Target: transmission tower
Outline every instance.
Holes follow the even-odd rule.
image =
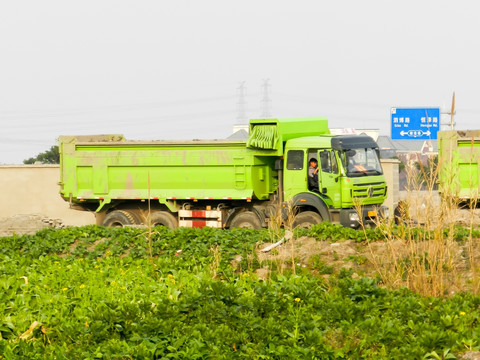
[[[269,81],[271,80],[267,79],[263,79],[261,87],[262,98],[261,101],[261,112],[260,117],[264,119],[271,118],[271,100],[269,96],[270,85]]]
[[[242,81],[237,88],[237,123],[247,123],[248,119],[247,120],[246,107],[246,92],[245,81]]]

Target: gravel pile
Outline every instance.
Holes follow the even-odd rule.
[[[11,236],[15,234],[19,235],[28,234],[33,234],[39,230],[46,228],[63,228],[64,226],[61,219],[52,219],[40,214],[20,214],[14,216],[0,219],[0,237]]]

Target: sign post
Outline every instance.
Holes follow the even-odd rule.
[[[440,108],[391,108],[391,136],[392,140],[436,140],[440,125]]]

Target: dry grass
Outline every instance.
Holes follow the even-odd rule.
[[[283,243],[281,247],[272,249],[269,254],[274,254],[274,256],[268,256],[259,251],[256,252],[259,254],[259,260],[266,265],[256,271],[258,277],[269,281],[272,270],[280,274],[283,274],[288,265],[291,269],[292,273],[296,274],[296,266],[295,262],[296,256],[296,240],[293,234],[293,222],[296,214],[291,202],[286,203],[286,209],[287,213],[285,218],[284,218],[281,207],[276,207],[275,212],[270,214],[269,213],[268,231],[271,243],[276,243],[282,239],[283,239]],[[279,254],[279,249],[281,249],[282,253],[285,253],[285,243],[288,248],[288,261],[283,257],[276,256]]]
[[[383,254],[383,257],[376,256],[373,245],[369,244],[374,265],[384,284],[392,288],[406,287],[425,296],[443,296],[452,294],[458,291],[471,291],[478,295],[480,283],[478,279],[479,271],[476,255],[480,250],[472,235],[474,227],[474,209],[470,209],[469,236],[461,241],[463,245],[453,238],[455,227],[458,222],[458,203],[452,194],[445,194],[439,199],[434,190],[438,172],[438,168],[430,158],[428,167],[420,165],[420,169],[408,168],[408,186],[407,195],[402,204],[400,213],[402,221],[397,228],[385,223],[377,225],[384,230],[386,244],[389,251]],[[398,245],[399,240],[405,247],[401,250]],[[471,202],[476,202],[477,198],[473,194]],[[447,181],[454,181],[453,177]]]

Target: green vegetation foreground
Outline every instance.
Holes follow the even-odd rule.
[[[478,328],[480,298],[468,293],[446,298],[421,297],[406,289],[391,291],[378,286],[377,280],[367,278],[353,279],[350,272],[344,270],[327,278],[314,275],[308,268],[299,268],[272,274],[267,281],[260,280],[254,273],[260,266],[255,251],[259,244],[270,241],[268,231],[196,229],[181,229],[173,231],[158,227],[149,237],[145,230],[132,228],[112,229],[91,226],[58,230],[44,230],[31,236],[0,238],[0,359],[9,359],[299,359],[426,359],[454,358],[465,351],[478,349],[480,334]],[[333,232],[331,227],[322,225],[311,229],[318,239],[322,239],[322,230]]]

